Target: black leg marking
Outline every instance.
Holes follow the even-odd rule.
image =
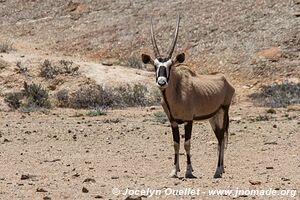
[[[176,127],[172,127],[173,141],[178,143],[179,145],[180,141],[180,138],[179,129],[177,125]]]
[[[178,156],[175,152],[174,160],[174,164],[175,166],[178,161]]]
[[[191,139],[192,127],[193,123],[194,122],[191,121],[187,122],[188,123],[184,126],[185,128],[185,141],[187,141]]]
[[[173,127],[172,125],[172,131],[174,146],[174,153],[175,151],[174,158],[175,174],[172,174],[173,178],[175,176],[176,178],[177,174],[176,176],[177,171],[180,171],[179,166],[179,156],[180,140],[180,135],[178,126]]]
[[[189,144],[185,144],[185,148],[187,156],[187,165],[190,165],[191,164],[190,153],[190,141],[191,137],[192,129],[193,122],[191,121],[190,121],[184,126],[185,130],[185,142],[188,142],[189,140]]]
[[[187,154],[187,163],[188,165],[191,164],[190,156],[191,155]]]

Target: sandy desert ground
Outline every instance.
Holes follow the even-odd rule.
[[[87,117],[85,111],[56,109],[44,114],[33,113],[27,114],[15,112],[1,113],[1,144],[0,148],[1,166],[0,172],[1,199],[125,199],[128,195],[114,196],[111,189],[117,188],[123,192],[127,189],[145,190],[149,188],[153,190],[180,189],[188,188],[199,189],[207,194],[181,196],[165,195],[155,196],[151,199],[288,199],[292,196],[253,196],[249,195],[227,196],[210,196],[206,193],[211,189],[252,189],[267,190],[271,188],[277,191],[286,190],[299,190],[300,181],[299,176],[300,165],[299,154],[299,109],[276,109],[276,114],[268,114],[265,108],[255,108],[250,104],[232,105],[229,142],[225,155],[226,172],[222,179],[213,179],[217,158],[216,139],[208,124],[204,122],[197,122],[194,127],[192,142],[192,161],[197,179],[184,179],[185,162],[184,149],[180,149],[181,171],[178,179],[167,178],[173,163],[173,152],[171,131],[168,123],[162,123],[155,117],[154,113],[162,111],[160,107],[150,108],[136,108],[109,111],[107,116]],[[83,192],[83,187],[87,189],[86,193]],[[294,199],[300,198],[298,193]]]

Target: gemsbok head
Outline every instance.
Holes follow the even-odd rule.
[[[156,75],[156,83],[162,94],[162,106],[170,121],[172,130],[175,154],[174,161],[174,167],[170,175],[172,177],[177,177],[177,173],[180,171],[179,162],[180,137],[178,125],[184,123],[185,133],[185,137],[184,148],[186,152],[187,160],[187,165],[185,177],[190,178],[194,178],[190,152],[192,127],[194,120],[203,120],[208,119],[218,141],[218,162],[214,177],[221,178],[224,171],[224,153],[225,145],[228,136],[229,118],[228,112],[235,90],[231,84],[226,79],[223,75],[199,75],[193,71],[187,66],[182,64],[185,60],[185,54],[181,53],[172,58],[177,41],[180,22],[180,17],[178,15],[174,38],[166,57],[162,57],[160,53],[157,45],[153,28],[152,19],[151,20],[151,39],[155,58],[153,59],[148,55],[142,53],[142,60],[144,64],[150,64],[154,66]]]

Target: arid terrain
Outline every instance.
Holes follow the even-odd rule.
[[[300,199],[300,5],[300,0],[244,0],[164,1],[130,0],[118,1],[100,1],[0,0],[0,195],[0,199],[42,199],[46,200],[67,199],[119,199],[123,200],[154,199]],[[157,100],[159,93],[155,86],[155,76],[152,68],[141,63],[140,54],[144,52],[153,54],[150,39],[150,20],[152,16],[159,46],[165,53],[171,41],[176,17],[180,13],[182,18],[176,52],[186,52],[186,63],[199,74],[223,73],[237,90],[230,110],[229,142],[225,154],[225,173],[221,179],[214,179],[213,176],[217,162],[217,141],[207,121],[194,122],[191,153],[195,179],[184,179],[186,160],[184,148],[181,144],[179,178],[168,178],[173,162],[173,146],[171,128]],[[184,190],[189,188],[202,191],[197,195],[168,195],[164,193],[152,196],[140,194],[122,194],[126,191],[154,190],[163,192]],[[239,190],[274,190],[275,195],[234,194]],[[28,84],[37,84],[37,94],[42,96],[42,102],[32,98]],[[232,194],[210,195],[210,190],[226,189],[233,190]],[[180,127],[181,135],[185,131]]]

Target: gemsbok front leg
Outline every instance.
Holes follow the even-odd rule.
[[[172,130],[174,146],[174,153],[175,151],[174,158],[174,168],[169,176],[172,178],[176,178],[178,177],[177,174],[180,170],[179,163],[179,156],[180,142],[180,138],[179,129],[177,124],[175,125],[172,124],[171,127],[172,125]]]
[[[185,140],[184,147],[186,152],[187,160],[187,166],[185,176],[187,178],[197,178],[192,174],[193,170],[191,162],[191,153],[190,155],[191,141],[192,126],[193,122],[191,121],[190,121],[184,126],[185,130]]]

